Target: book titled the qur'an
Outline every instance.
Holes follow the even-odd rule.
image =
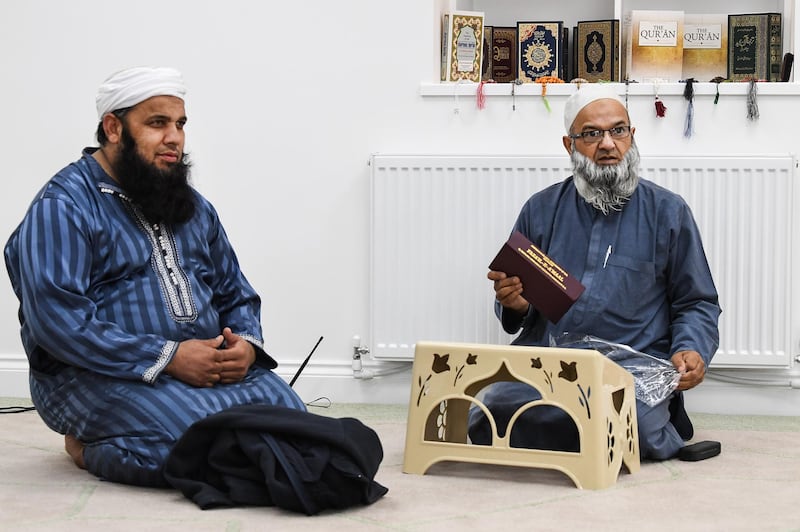
[[[552,323],[558,322],[580,296],[585,288],[578,279],[572,276],[519,232],[515,231],[501,249],[489,266],[490,270],[503,272],[510,276],[516,276],[520,278],[523,288],[522,296]]]
[[[442,29],[441,80],[450,82],[465,81],[480,82],[482,73],[484,18],[484,12],[462,11],[456,11],[443,14]]]
[[[728,50],[728,78],[734,81],[742,81],[753,79],[772,81],[780,81],[781,77],[782,47],[781,13],[761,13],[759,14],[731,14],[728,18]]]
[[[627,28],[626,63],[626,75],[628,79],[640,82],[649,82],[666,81],[677,82],[682,79],[683,49],[683,33],[684,13],[680,11],[634,10],[630,12],[630,22],[626,24]]]
[[[683,79],[693,78],[697,81],[706,82],[710,81],[717,77],[726,78],[728,65],[728,14],[694,14],[686,13],[684,17],[683,50]]]

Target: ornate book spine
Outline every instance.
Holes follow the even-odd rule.
[[[517,54],[516,56],[517,31],[515,27],[493,27],[492,34],[492,78],[497,82],[514,82],[517,78]]]
[[[441,44],[440,78],[441,82],[447,81],[447,57],[450,44],[449,42],[450,36],[449,32],[450,22],[450,17],[449,13],[445,13],[442,17]]]
[[[570,30],[568,27],[562,27],[561,32],[560,70],[559,74],[559,78],[565,81],[570,81],[569,72],[569,66]]]
[[[577,76],[591,82],[602,81],[619,81],[620,21],[612,18],[611,20],[586,21],[578,21],[577,36],[574,45],[577,50]]]
[[[481,80],[485,81],[493,78],[492,69],[492,52],[493,26],[484,26],[483,39],[483,49],[482,72]]]
[[[572,45],[570,50],[569,58],[570,64],[569,76],[570,80],[574,78],[578,78],[578,41],[578,30],[577,26],[573,26],[572,31]]]
[[[771,81],[781,81],[781,73],[783,52],[782,45],[782,21],[780,13],[772,13],[769,17],[770,53],[770,74],[768,79]]]
[[[561,53],[561,37],[563,21],[553,22],[517,22],[519,47],[517,48],[519,69],[518,76],[522,82],[533,82],[542,77],[556,77],[560,75]]]

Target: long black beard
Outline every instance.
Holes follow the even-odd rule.
[[[124,127],[122,131],[120,153],[113,167],[117,179],[127,195],[140,210],[149,223],[161,223],[169,225],[181,224],[191,219],[195,211],[194,193],[189,183],[191,163],[185,158],[167,170],[163,170],[147,162],[139,155],[136,142]]]
[[[631,145],[625,154],[622,161],[615,165],[598,165],[591,159],[578,152],[573,143],[571,158],[573,169],[573,175],[576,188],[585,201],[606,215],[613,211],[619,211],[630,198],[637,186],[639,181],[638,169],[640,158],[637,146],[632,140]]]

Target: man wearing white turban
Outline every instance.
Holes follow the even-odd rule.
[[[671,399],[651,407],[637,399],[637,412],[641,458],[658,460],[676,457],[693,435],[693,428],[683,406],[683,392],[700,384],[719,343],[718,320],[721,309],[698,229],[688,206],[681,197],[638,176],[639,156],[628,111],[609,86],[584,84],[566,101],[564,115],[566,134],[562,141],[572,161],[574,175],[533,195],[524,205],[514,227],[585,286],[584,292],[558,323],[551,323],[523,297],[521,279],[494,270],[487,273],[496,293],[495,310],[505,330],[512,335],[520,331],[513,344],[545,346],[569,333],[597,337],[671,362],[681,375],[676,394]],[[512,446],[577,451],[581,442],[574,423],[562,410],[551,407],[535,407],[525,412],[516,422],[511,433]],[[501,435],[517,408],[542,396],[524,383],[495,383],[482,399],[492,413]],[[470,437],[474,443],[489,444],[492,430],[483,412],[475,407],[470,414]]]
[[[186,88],[181,73],[175,69],[167,67],[144,67],[131,68],[117,72],[108,77],[99,88],[96,98],[96,105],[98,116],[98,120],[102,121],[104,116],[117,110],[129,108],[149,98],[156,96],[172,96],[183,100],[186,93]]]
[[[170,68],[137,67],[116,73],[104,82],[96,95],[99,147],[85,148],[80,159],[64,168],[45,184],[5,247],[5,262],[20,308],[21,338],[29,359],[31,396],[39,414],[49,427],[65,436],[67,451],[79,466],[100,477],[129,484],[164,486],[163,468],[170,449],[191,424],[227,408],[250,404],[270,404],[305,410],[304,404],[285,381],[271,371],[277,364],[264,350],[260,320],[260,298],[243,274],[215,210],[209,202],[188,184],[190,164],[184,152],[186,115],[184,101],[186,90],[180,72]]]

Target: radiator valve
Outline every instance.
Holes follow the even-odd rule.
[[[354,379],[370,379],[374,377],[374,373],[368,370],[364,370],[362,364],[362,356],[369,354],[369,349],[361,344],[361,340],[359,336],[353,336],[353,353],[352,366]]]

